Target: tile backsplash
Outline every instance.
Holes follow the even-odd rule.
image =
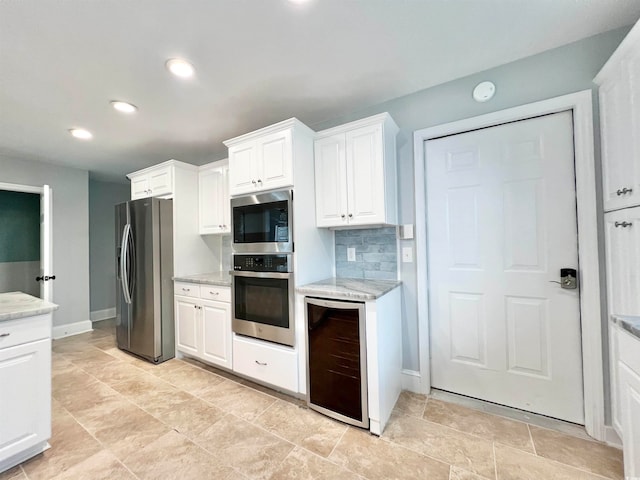
[[[393,280],[397,280],[397,244],[395,227],[385,227],[385,228],[342,230],[335,231],[335,243],[336,277],[341,278],[359,278]],[[350,246],[356,249],[356,261],[347,262],[347,250]]]

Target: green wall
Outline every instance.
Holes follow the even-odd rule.
[[[36,261],[40,261],[40,195],[31,193],[24,193],[0,190],[0,263]]]

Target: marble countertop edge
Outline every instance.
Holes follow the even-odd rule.
[[[351,278],[338,278],[332,277],[330,278],[297,287],[296,291],[301,294],[312,296],[318,296],[347,299],[348,300],[374,300],[384,295],[395,288],[401,285],[401,281]]]
[[[617,324],[623,329],[631,334],[640,340],[640,316],[624,315],[611,314],[611,321]]]
[[[226,271],[220,271],[218,272],[213,272],[190,275],[180,275],[172,277],[173,281],[201,284],[224,286],[231,286],[231,275]]]
[[[52,303],[22,292],[6,292],[0,294],[0,322],[5,321],[40,315],[47,314],[59,308],[57,304]]]

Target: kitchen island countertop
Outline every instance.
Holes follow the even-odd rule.
[[[20,292],[7,292],[5,293],[0,293],[0,322],[10,320],[39,315],[46,314],[58,309],[58,305],[46,301],[28,294]]]
[[[229,272],[223,271],[215,272],[199,274],[184,276],[177,276],[173,277],[173,280],[183,282],[201,284],[205,284],[223,286],[231,286],[231,277]]]
[[[305,295],[338,298],[350,300],[374,300],[382,296],[400,285],[401,281],[349,278],[337,278],[334,277],[301,286],[297,288],[297,292]]]
[[[611,315],[611,321],[617,324],[624,330],[628,332],[636,337],[640,339],[640,316],[622,315]]]

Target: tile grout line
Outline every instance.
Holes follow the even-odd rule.
[[[551,458],[539,455],[535,455],[529,452],[521,451],[521,452],[538,459],[571,469],[579,471],[579,472],[588,474],[599,479],[606,480],[613,480],[612,477],[605,476],[595,472],[578,467],[565,463],[559,461]],[[508,448],[513,448],[503,444],[502,445]],[[501,442],[495,442],[496,444]]]
[[[336,449],[340,443],[341,443],[349,428],[348,426],[345,426],[344,430],[338,441],[336,443],[329,454],[327,455],[327,459],[329,459]]]
[[[62,405],[60,401],[56,400],[60,405],[59,406],[86,432],[103,448],[101,449],[108,451],[116,460],[119,463],[128,471],[132,474],[134,478],[140,480],[140,479],[135,473],[130,470],[128,466],[123,463],[111,450],[108,446],[107,446],[91,433],[91,431],[84,426],[64,405]],[[66,469],[56,475],[57,476],[73,467],[83,462],[81,461]],[[82,461],[86,460],[92,456],[101,452],[97,452],[97,453],[90,456]]]
[[[538,456],[537,451],[535,444],[535,442],[533,438],[531,429],[529,424],[527,424],[527,427],[529,434],[530,439],[533,449],[535,455]]]
[[[498,480],[498,475],[497,458],[495,446],[496,442],[494,441],[492,444],[493,455],[494,461],[495,479]]]

